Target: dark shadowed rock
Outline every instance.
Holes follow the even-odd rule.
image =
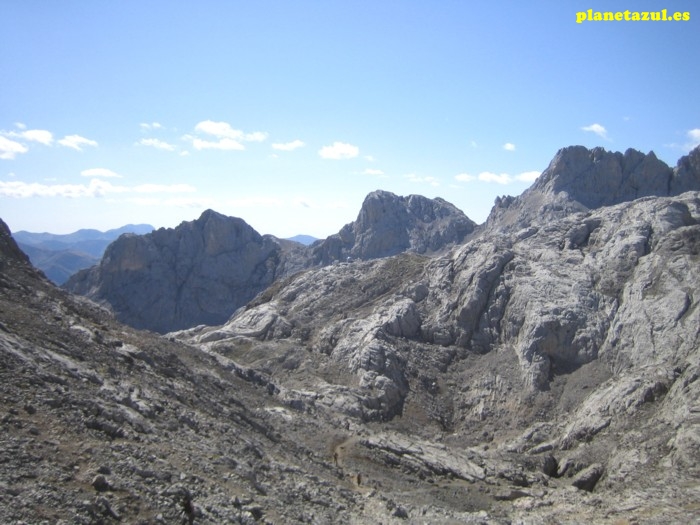
[[[119,319],[131,326],[165,332],[200,324],[222,323],[235,311],[272,283],[281,270],[282,247],[271,237],[263,237],[241,219],[229,217],[207,210],[196,221],[184,222],[174,229],[160,229],[146,235],[123,235],[108,247],[99,265],[80,272],[70,279],[64,286],[69,290],[109,305]]]

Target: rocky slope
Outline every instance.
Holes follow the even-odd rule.
[[[339,234],[308,247],[298,243],[259,234],[241,219],[225,216],[209,210],[194,222],[184,222],[175,229],[162,229],[143,236],[123,236],[109,246],[99,265],[76,274],[65,285],[66,289],[86,296],[110,308],[119,320],[137,328],[144,328],[162,333],[203,324],[211,325],[223,323],[239,308],[278,279],[314,265],[331,263],[349,257],[367,259],[391,255],[405,251],[432,252],[461,241],[474,229],[474,223],[452,205],[441,199],[432,200],[419,196],[399,197],[388,192],[377,191],[369,195],[362,206],[357,221],[344,227]]]
[[[561,151],[536,186],[508,206],[498,203],[487,225],[469,241],[442,257],[428,258],[410,254],[307,271],[269,289],[222,327],[203,327],[174,335],[190,344],[254,368],[272,380],[289,406],[340,413],[379,432],[349,443],[356,464],[372,470],[386,485],[393,476],[427,476],[426,471],[449,472],[458,479],[474,481],[474,472],[460,463],[463,453],[483,467],[485,473],[510,482],[511,492],[486,496],[517,501],[510,513],[538,522],[548,519],[592,522],[614,517],[649,522],[675,522],[698,512],[695,502],[700,488],[700,335],[700,313],[696,290],[700,289],[700,222],[699,148],[680,161],[677,169],[657,171],[667,175],[664,184],[634,182],[634,194],[624,186],[635,169],[609,172],[609,183],[621,189],[602,204],[588,199],[584,184],[560,166],[579,166],[580,147]],[[580,507],[589,497],[566,487],[595,491],[598,512]],[[621,159],[641,157],[629,151],[625,156],[592,150],[585,158]],[[660,167],[651,154],[635,164]],[[440,460],[436,444],[453,462]],[[677,195],[677,188],[696,190]]]

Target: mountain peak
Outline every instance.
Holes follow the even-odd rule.
[[[443,199],[432,199],[419,195],[399,196],[386,190],[376,190],[367,195],[355,221],[344,226],[338,234],[332,236],[315,246],[313,258],[318,263],[325,264],[348,258],[373,259],[397,254],[406,251],[419,253],[434,252],[450,244],[462,242],[467,235],[473,231],[476,225],[459,209]]]

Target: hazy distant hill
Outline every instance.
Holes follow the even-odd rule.
[[[300,243],[304,245],[309,246],[318,240],[320,240],[312,236],[300,234],[286,239],[292,241]]]
[[[20,231],[13,234],[19,246],[30,258],[31,262],[45,273],[48,278],[57,284],[62,284],[73,274],[79,270],[92,266],[98,263],[107,246],[121,235],[125,233],[145,234],[154,230],[153,226],[145,224],[131,224],[110,230],[104,232],[93,229],[82,229],[69,234],[36,233],[24,231]]]

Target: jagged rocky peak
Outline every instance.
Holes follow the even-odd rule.
[[[669,194],[669,188],[673,172],[671,168],[657,158],[653,152],[646,154],[633,149],[627,149],[624,154],[617,152],[611,152],[599,147],[590,150],[582,146],[571,146],[560,150],[533,186],[534,190],[552,194],[566,192],[570,198],[589,208],[611,205],[649,195],[664,196]]]
[[[624,153],[608,151],[600,147],[589,149],[583,146],[569,146],[559,150],[550,163],[534,184],[519,197],[506,196],[497,198],[487,223],[490,227],[506,228],[514,226],[525,227],[539,218],[547,220],[560,218],[573,213],[631,201],[639,198],[653,196],[674,196],[692,190],[700,190],[700,146],[679,160],[675,169],[670,168],[652,152],[646,154],[634,149],[627,149]]]
[[[207,210],[197,220],[183,223],[173,229],[162,228],[146,235],[123,235],[108,247],[100,264],[76,274],[64,286],[69,290],[109,305],[120,320],[134,327],[166,332],[200,324],[212,324],[224,322],[232,313],[273,282],[279,269],[282,247],[269,236],[263,237],[243,220]]]
[[[313,258],[317,263],[326,264],[349,257],[364,259],[373,259],[397,254],[406,251],[421,253],[435,252],[450,244],[462,242],[466,236],[472,232],[476,225],[460,210],[450,203],[440,198],[430,199],[419,195],[399,196],[387,191],[377,190],[367,195],[356,220],[344,226],[339,233],[315,245]]]

